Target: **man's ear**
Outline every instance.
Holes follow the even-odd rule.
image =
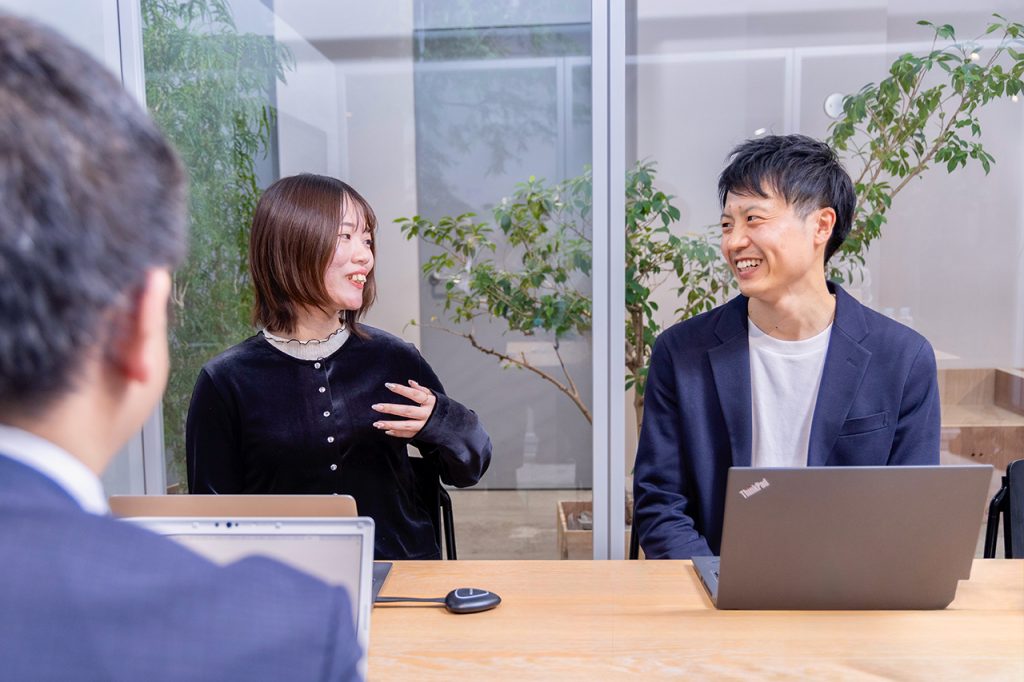
[[[149,381],[155,373],[164,373],[166,369],[167,315],[167,304],[171,286],[171,276],[167,269],[155,268],[148,271],[143,286],[136,291],[134,300],[119,314],[123,317],[113,325],[117,335],[112,341],[113,362],[126,379],[143,383]]]
[[[825,246],[830,239],[836,222],[836,213],[834,209],[830,207],[825,207],[817,211],[813,226],[814,232],[814,242],[816,246],[820,245]]]

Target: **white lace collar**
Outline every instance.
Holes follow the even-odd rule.
[[[323,340],[316,339],[304,341],[279,337],[265,329],[261,330],[264,338],[274,347],[290,356],[300,360],[312,361],[322,359],[331,355],[341,348],[350,336],[350,331],[346,327],[342,327]]]

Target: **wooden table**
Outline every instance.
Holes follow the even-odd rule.
[[[401,596],[442,596],[455,587],[479,587],[500,593],[504,602],[494,611],[468,615],[448,614],[442,607],[376,606],[372,617],[369,680],[457,679],[462,680],[612,680],[641,675],[656,678],[955,679],[1024,680],[1024,560],[976,560],[970,582],[961,583],[955,601],[945,611],[806,612],[718,611],[712,607],[689,562],[637,561],[473,561],[396,563],[381,594]]]

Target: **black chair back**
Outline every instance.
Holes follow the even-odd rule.
[[[636,522],[635,505],[634,507],[632,517],[632,522],[630,528],[630,539],[628,559],[631,560],[639,560],[639,535],[636,526]]]
[[[1006,558],[1024,558],[1024,459],[1011,462],[1007,469],[1007,509],[1004,516],[1005,524],[1004,530]]]
[[[452,560],[457,558],[451,497],[440,481],[438,468],[433,458],[424,457],[409,459],[416,474],[418,496],[423,502],[425,508],[433,511],[431,519],[437,544],[442,548],[444,558]]]
[[[1001,516],[1004,524],[1004,553],[1006,558],[1024,558],[1024,459],[1012,461],[1007,467],[1006,474],[1002,479],[1002,486],[990,502],[984,550],[984,558],[994,558],[998,536],[999,521]]]
[[[451,498],[448,492],[439,481],[439,508],[443,525],[445,556],[447,560],[457,560],[457,554],[454,531],[454,521]]]

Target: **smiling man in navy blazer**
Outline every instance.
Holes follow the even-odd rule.
[[[184,174],[179,160],[145,113],[103,67],[50,31],[0,15],[0,678],[12,680],[342,680],[357,678],[360,655],[347,593],[269,559],[255,558],[220,567],[168,539],[110,517],[98,475],[158,403],[168,375],[167,306],[172,267],[181,259],[185,247]]]
[[[849,233],[857,200],[850,178],[829,146],[803,135],[757,137],[738,146],[718,182],[722,213],[721,251],[737,279],[741,295],[709,312],[674,325],[659,337],[654,347],[645,396],[645,410],[634,471],[635,523],[647,558],[680,558],[720,553],[726,477],[729,466],[838,466],[938,464],[940,413],[934,353],[928,341],[914,331],[861,305],[839,286],[826,280],[825,266]]]

